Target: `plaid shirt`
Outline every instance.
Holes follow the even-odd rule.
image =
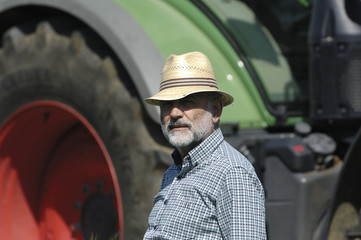
[[[264,196],[263,188],[252,166],[247,159],[225,141],[219,129],[190,152],[182,161],[177,150],[172,154],[175,162],[164,174],[160,191],[154,198],[154,206],[149,217],[149,227],[143,239],[163,240],[168,239],[204,239],[208,240],[215,239],[232,239],[236,240],[247,239],[266,239],[265,219]]]

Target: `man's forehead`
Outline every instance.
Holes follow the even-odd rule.
[[[178,100],[187,99],[201,99],[205,98],[205,99],[209,97],[209,93],[207,92],[202,92],[198,93],[194,93],[187,96],[181,99]]]

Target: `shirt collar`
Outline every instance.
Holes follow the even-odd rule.
[[[178,151],[176,150],[172,153],[172,157],[176,166],[182,164],[180,175],[184,175],[192,169],[203,162],[204,160],[209,158],[209,157],[215,150],[224,139],[223,135],[220,129],[218,129],[214,132],[207,138],[201,143],[189,152],[187,156],[182,160],[180,155]]]

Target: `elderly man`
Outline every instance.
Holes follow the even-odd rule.
[[[231,95],[219,89],[209,59],[201,52],[191,52],[181,55],[171,55],[167,60],[163,69],[160,90],[157,94],[145,100],[149,104],[160,106],[161,114],[161,126],[165,137],[175,149],[172,155],[175,163],[164,173],[160,191],[154,198],[154,206],[149,217],[149,227],[145,234],[143,239],[232,239],[236,240],[245,239],[266,239],[264,199],[264,194],[262,186],[252,166],[247,159],[225,141],[219,126],[219,122],[223,107],[232,103],[233,99]]]

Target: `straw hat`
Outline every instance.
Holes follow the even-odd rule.
[[[200,52],[191,52],[181,55],[170,55],[166,61],[162,74],[162,78],[159,92],[153,96],[144,100],[149,104],[155,105],[159,106],[161,101],[171,101],[181,99],[191,94],[203,92],[216,92],[220,94],[223,106],[227,106],[233,102],[233,97],[229,94],[218,89],[217,81],[215,79],[213,69],[207,56]]]

